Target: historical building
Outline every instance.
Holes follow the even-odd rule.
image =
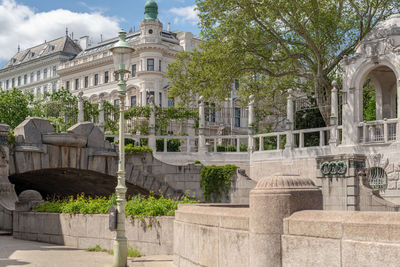
[[[60,87],[60,80],[57,72],[60,65],[61,64],[73,58],[82,51],[79,45],[66,35],[60,38],[47,42],[46,41],[40,45],[20,51],[19,48],[16,55],[12,57],[4,67],[0,69],[0,88],[7,89],[17,88],[23,91],[29,90],[37,95],[56,90]]]

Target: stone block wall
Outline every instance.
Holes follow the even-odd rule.
[[[15,211],[13,215],[13,234],[14,238],[64,245],[82,249],[92,248],[98,245],[105,249],[113,249],[113,244],[116,232],[112,232],[108,229],[109,219],[108,215],[99,214],[89,215],[75,214],[77,215],[49,213],[19,212]],[[144,222],[127,217],[126,224],[126,233],[128,241],[128,246],[138,249],[142,253],[146,255],[171,255],[173,252],[173,225],[174,217],[165,216],[157,218],[153,220],[146,219]]]
[[[309,266],[328,266],[332,267],[363,266],[399,266],[398,256],[400,253],[400,213],[390,212],[363,212],[341,211],[301,211],[294,214],[288,218],[284,219],[284,234],[282,237],[282,266],[298,267]]]
[[[202,204],[196,205],[180,205],[176,212],[174,226],[174,262],[175,266],[225,266],[245,267],[249,266],[249,208],[243,205]]]

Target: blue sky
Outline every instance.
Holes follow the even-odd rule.
[[[113,1],[97,0],[15,0],[0,0],[0,67],[17,52],[18,43],[24,49],[61,36],[65,33],[65,27],[69,27],[69,33],[74,32],[74,39],[84,35],[89,35],[93,42],[98,42],[102,33],[104,39],[114,37],[121,26],[128,31],[131,27],[137,29],[144,16],[144,5],[146,0]],[[199,35],[199,29],[197,25],[198,18],[194,10],[195,0],[156,0],[159,6],[159,18],[166,29],[168,22],[171,22],[171,30],[189,31]]]

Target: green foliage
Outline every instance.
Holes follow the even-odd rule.
[[[168,139],[167,142],[167,152],[179,152],[182,141],[183,140],[177,139]],[[164,151],[164,139],[162,138],[157,138],[156,141],[156,146],[157,152],[161,152]]]
[[[10,130],[7,137],[8,137],[8,145],[15,145],[16,143],[16,138],[12,130]]]
[[[376,92],[374,87],[373,84],[370,79],[367,79],[366,83],[364,84],[363,91],[363,117],[364,121],[375,121],[376,119]]]
[[[124,113],[125,119],[130,120],[128,119],[143,117],[148,119],[150,118],[151,108],[150,106],[135,106],[131,107],[127,110]]]
[[[0,90],[0,123],[5,123],[9,125],[13,130],[17,126],[22,122],[31,114],[28,107],[29,102],[25,95],[19,90],[15,88],[11,90]]]
[[[97,244],[95,247],[86,249],[86,251],[91,252],[109,252],[109,250],[104,249],[100,247],[101,246]]]
[[[237,146],[233,145],[230,145],[220,144],[218,145],[217,146],[217,152],[237,152]],[[248,151],[248,147],[247,145],[242,143],[241,145],[240,143],[240,152],[246,152]]]
[[[194,164],[200,164],[202,163],[198,160],[196,160],[195,159]]]
[[[184,51],[177,54],[177,60],[169,65],[167,75],[171,82],[170,97],[179,97],[186,106],[193,102],[198,94],[203,95],[206,101],[215,102],[222,101],[229,96],[235,79],[240,79],[239,96],[245,101],[250,94],[254,94],[256,103],[268,103],[279,102],[281,93],[289,88],[299,88],[309,95],[315,93],[324,120],[328,123],[330,111],[322,108],[330,103],[331,81],[341,75],[340,62],[345,55],[352,55],[359,41],[378,23],[390,15],[399,12],[400,2],[396,0],[373,1],[369,0],[352,1],[340,0],[316,1],[296,0],[282,1],[262,0],[258,1],[252,0],[196,0],[200,20],[201,34],[205,42],[200,45],[199,50],[191,52]]]
[[[118,132],[118,125],[119,111],[118,107],[117,107],[106,101],[105,101],[103,105],[105,117],[105,131]]]
[[[52,201],[45,201],[44,203],[40,203],[37,207],[32,210],[35,212],[63,213],[72,214],[108,214],[109,209],[112,205],[116,205],[116,196],[114,195],[108,198],[104,197],[97,197],[93,198],[84,196],[82,193],[75,198],[71,197],[64,199],[59,199]],[[173,199],[161,197],[157,199],[153,194],[148,197],[137,195],[127,201],[125,212],[127,216],[132,216],[136,218],[144,218],[152,216],[173,216],[178,206],[178,204],[197,203],[197,201],[192,200],[185,196],[179,199]]]
[[[128,257],[134,258],[138,257],[142,257],[143,255],[136,249],[129,247],[128,248]]]
[[[205,201],[210,202],[208,201],[219,202],[224,194],[226,197],[231,187],[231,178],[235,173],[238,168],[236,165],[228,165],[222,166],[214,166],[216,165],[208,166],[203,166],[200,173],[201,175],[201,185],[203,193],[204,199]]]
[[[138,154],[149,152],[150,154],[152,151],[152,149],[150,147],[146,146],[136,146],[133,144],[128,144],[126,145],[125,146],[125,151],[127,155]]]
[[[97,244],[95,247],[86,249],[86,251],[91,252],[106,252],[111,255],[115,254],[114,253],[113,250],[109,250],[101,248],[100,245]],[[129,247],[128,248],[128,257],[134,258],[138,257],[142,257],[143,255],[136,249]]]

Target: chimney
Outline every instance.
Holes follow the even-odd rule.
[[[172,23],[168,22],[168,32],[172,31],[171,30],[171,24]]]
[[[87,36],[82,36],[80,39],[79,44],[82,49],[82,50],[86,50],[88,48],[89,44],[89,37]]]

